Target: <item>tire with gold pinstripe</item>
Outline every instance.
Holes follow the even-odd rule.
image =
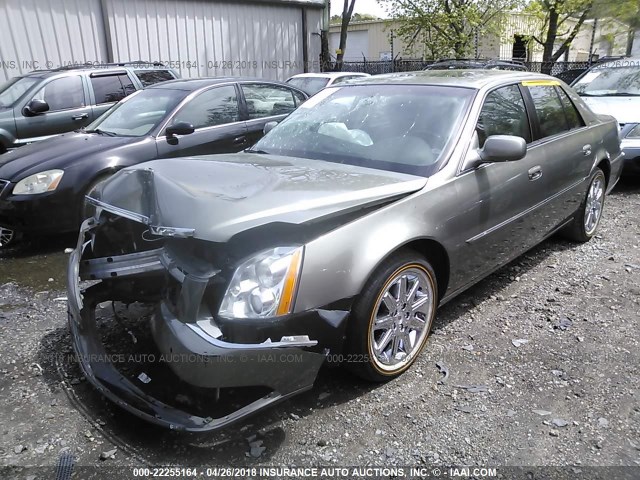
[[[416,360],[426,343],[438,305],[438,292],[435,272],[429,263],[412,250],[404,250],[391,256],[380,265],[372,275],[353,305],[347,331],[347,367],[362,378],[373,381],[386,381],[396,377],[408,369]]]

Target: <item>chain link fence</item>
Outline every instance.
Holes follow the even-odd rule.
[[[398,72],[404,72],[424,70],[428,66],[436,62],[434,61],[412,60],[403,59],[392,61],[374,61],[344,62],[342,71],[367,73],[373,75]],[[577,62],[522,62],[529,71],[540,73],[547,73],[557,77],[569,83],[575,79],[591,65],[589,61]],[[335,68],[335,64],[329,64],[325,70],[330,71]]]

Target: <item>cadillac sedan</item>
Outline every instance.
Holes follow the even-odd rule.
[[[388,381],[410,368],[425,345],[438,307],[557,231],[580,243],[590,240],[598,230],[606,195],[619,179],[622,161],[616,121],[610,116],[596,116],[570,88],[554,78],[533,73],[459,70],[395,74],[375,77],[321,91],[279,124],[246,153],[155,161],[122,170],[94,191],[90,199],[96,213],[84,222],[68,273],[70,327],[74,346],[87,379],[107,397],[137,416],[166,427],[191,431],[214,430],[311,387],[323,362],[341,363],[370,381]],[[260,386],[265,393],[230,412],[220,413],[214,400],[208,413],[197,412],[151,393],[145,371],[122,373],[111,363],[98,334],[95,306],[111,301],[151,304],[154,312],[139,328],[146,329],[175,381],[164,383],[175,395],[192,386],[205,393]]]

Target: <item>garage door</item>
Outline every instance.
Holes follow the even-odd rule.
[[[368,57],[369,45],[368,30],[366,30],[349,32],[347,38],[347,47],[345,52],[344,61],[362,61],[364,57]],[[330,52],[334,57],[339,46],[340,32],[332,32],[330,35]]]

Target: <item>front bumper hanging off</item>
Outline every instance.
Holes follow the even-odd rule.
[[[165,248],[115,257],[86,259],[84,254],[92,245],[92,232],[100,223],[92,218],[83,224],[77,248],[71,253],[68,272],[68,314],[73,345],[81,367],[88,380],[98,391],[124,409],[143,419],[168,428],[197,432],[219,429],[284,399],[311,388],[325,357],[317,342],[304,335],[284,336],[277,343],[267,339],[261,343],[229,343],[201,327],[203,320],[197,320],[198,309],[185,306],[180,310],[182,319],[178,319],[166,302],[159,302],[150,325],[154,340],[161,354],[170,358],[169,367],[181,380],[196,387],[215,388],[254,386],[269,387],[270,393],[229,414],[216,418],[198,416],[162,402],[148,394],[118,371],[110,361],[95,324],[95,307],[102,302],[116,300],[107,279],[140,275],[163,271],[182,281],[181,298],[200,304],[203,290],[198,288],[200,278],[192,276],[182,268],[176,269],[176,262]],[[315,316],[322,336],[343,334],[347,312],[337,312],[332,316],[320,311],[305,314]],[[81,291],[80,280],[91,280],[95,284]],[[185,316],[195,321],[183,321]]]

